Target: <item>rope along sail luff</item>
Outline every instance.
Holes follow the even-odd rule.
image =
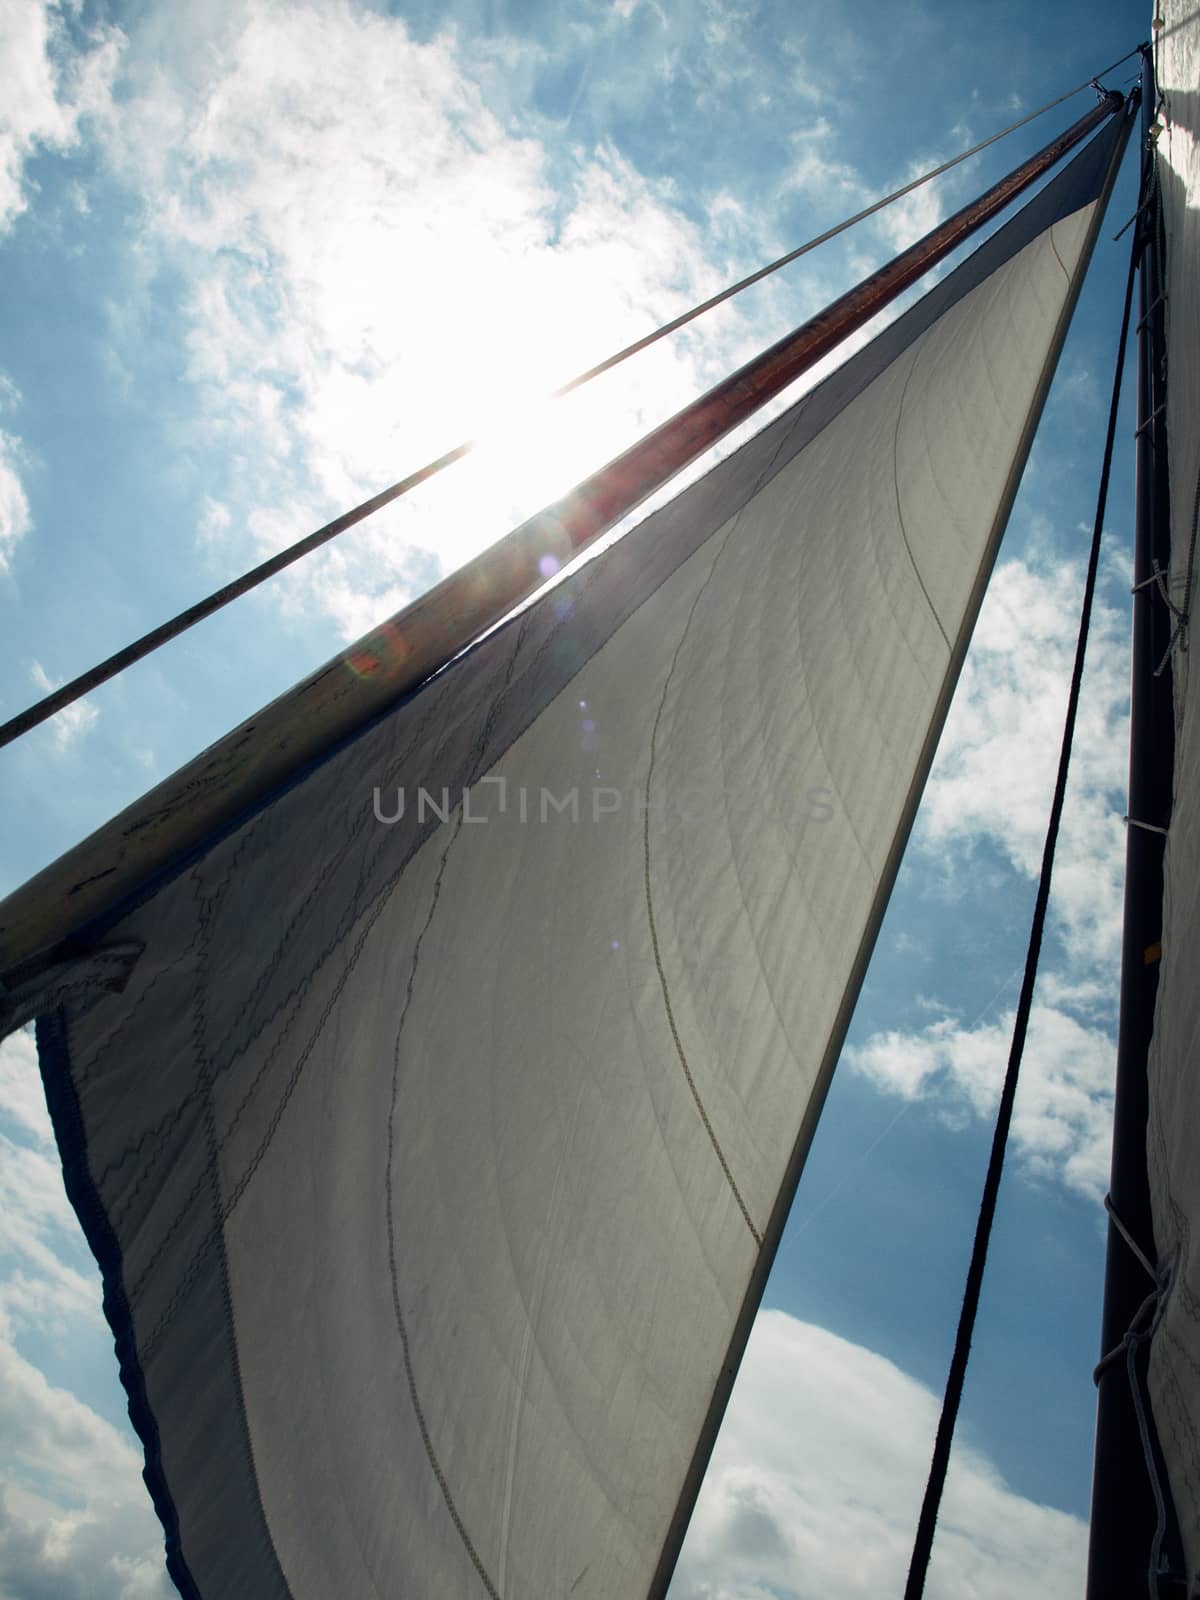
[[[962,1307],[903,1599],[922,1600],[978,1308],[1028,1024],[1048,906],[1054,857],[1064,802],[1102,540],[1138,254],[1135,241],[1128,272],[1095,517],[1074,662],[1054,792],[1047,828],[1023,979],[963,1297]]]
[[[473,452],[481,441],[469,438],[228,583],[40,699],[22,712],[0,724],[0,749],[15,740],[199,623]],[[557,387],[548,399],[562,398],[878,212],[1087,89],[1138,52],[1133,50],[1089,79],[943,163],[931,169],[839,223],[722,290]]]

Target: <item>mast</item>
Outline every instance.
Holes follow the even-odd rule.
[[[1166,431],[1165,278],[1152,127],[1158,101],[1151,50],[1143,45],[1141,94],[1142,180],[1137,224],[1140,243],[1134,577],[1132,620],[1131,730],[1125,897],[1110,1194],[1111,1208],[1151,1264],[1156,1258],[1147,1168],[1148,1060],[1160,971],[1165,835],[1171,812],[1174,745],[1173,694],[1170,654],[1171,615],[1157,592],[1154,572],[1170,570],[1169,486]],[[1086,1600],[1120,1600],[1147,1593],[1149,1558],[1158,1516],[1124,1355],[1098,1368],[1097,1423]],[[1118,1350],[1153,1285],[1110,1213],[1101,1343],[1102,1357]],[[1141,1404],[1161,1485],[1167,1483],[1148,1399]],[[1144,1398],[1150,1341],[1143,1341],[1135,1356],[1138,1381]],[[1168,1540],[1177,1543],[1173,1515],[1168,1506]]]

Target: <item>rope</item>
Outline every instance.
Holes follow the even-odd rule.
[[[1126,1367],[1138,1431],[1156,1510],[1156,1523],[1148,1560],[1148,1593],[1151,1600],[1159,1600],[1160,1592],[1159,1578],[1162,1561],[1162,1547],[1166,1531],[1167,1519],[1165,1499],[1157,1472],[1137,1367],[1138,1347],[1151,1336],[1147,1333],[1131,1333],[1126,1340]]]
[[[1173,1276],[1170,1262],[1154,1266],[1137,1243],[1116,1210],[1110,1196],[1106,1194],[1104,1203],[1111,1220],[1135,1257],[1154,1282],[1155,1287],[1140,1305],[1121,1341],[1098,1362],[1093,1372],[1093,1381],[1098,1385],[1101,1379],[1123,1356],[1139,1438],[1156,1511],[1156,1523],[1150,1546],[1147,1573],[1148,1600],[1161,1600],[1160,1578],[1168,1574],[1162,1554],[1167,1528],[1167,1508],[1143,1393],[1143,1385],[1138,1369],[1138,1354],[1141,1347],[1152,1340],[1162,1317]],[[1149,1312],[1154,1314],[1148,1327],[1144,1326]]]
[[[1136,269],[1136,244],[1128,272],[1097,505],[1055,788],[1047,829],[1021,990],[966,1281],[956,1338],[905,1590],[905,1600],[919,1600],[923,1594],[975,1323],[1032,1001],[1049,900],[1053,862],[1063,807],[1101,547]]]
[[[1147,587],[1155,587],[1173,620],[1172,630],[1166,647],[1153,673],[1154,678],[1163,676],[1177,644],[1181,652],[1188,651],[1190,615],[1197,541],[1200,530],[1200,473],[1198,473],[1194,498],[1187,562],[1184,570],[1182,605],[1177,606],[1172,599],[1168,587],[1170,573],[1163,570],[1155,558],[1151,575],[1131,588],[1134,594]],[[1153,138],[1143,154],[1142,200],[1132,222],[1154,211],[1156,228],[1162,228],[1162,205],[1161,180],[1156,159],[1156,147]],[[1138,324],[1136,331],[1140,333],[1158,307],[1168,302],[1168,292],[1161,281],[1145,315]],[[1152,425],[1167,409],[1164,399],[1135,431],[1135,438]]]
[[[1184,578],[1183,606],[1175,607],[1164,584],[1161,570],[1155,561],[1154,573],[1160,593],[1175,621],[1164,655],[1155,670],[1154,677],[1162,676],[1177,642],[1182,653],[1188,651],[1191,598],[1193,585],[1197,539],[1200,532],[1200,472],[1198,472],[1194,501],[1187,561]]]
[[[729,286],[556,390],[551,398],[561,397],[753,285],[931,181],[1088,88],[1099,88],[1098,81],[1139,51],[1135,49],[1094,76],[996,133],[931,169],[846,219]]]
[[[1165,837],[1169,836],[1169,831],[1166,827],[1135,818],[1129,815],[1124,815],[1121,820],[1124,825],[1137,827],[1145,831],[1154,833]]]
[[[1161,1297],[1161,1293],[1155,1273],[1156,1287],[1149,1293],[1136,1312],[1125,1334],[1115,1347],[1101,1357],[1093,1370],[1093,1383],[1098,1386],[1100,1380],[1123,1356],[1131,1339],[1136,1338],[1147,1312],[1157,1306]]]
[[[1117,1211],[1110,1194],[1104,1196],[1104,1206],[1113,1223],[1131,1251],[1151,1279],[1157,1283],[1157,1271],[1131,1233],[1129,1229]]]
[[[253,568],[139,638],[0,725],[0,748],[9,744],[181,634],[474,451],[480,441],[468,439]],[[982,141],[918,177],[840,223],[729,286],[556,388],[548,399],[562,398],[731,298],[1090,87],[1136,53],[1136,49],[1082,83]]]

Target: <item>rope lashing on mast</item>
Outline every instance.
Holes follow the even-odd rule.
[[[1177,620],[1168,648],[1168,654],[1178,641],[1181,652],[1187,652],[1189,645],[1189,634],[1190,614],[1198,537],[1200,533],[1200,470],[1199,468],[1193,502],[1193,510],[1187,560],[1184,577],[1184,589],[1181,607],[1177,608],[1168,600],[1171,609]],[[1165,665],[1165,660],[1156,671],[1156,676],[1161,674]]]
[[[962,1305],[903,1600],[922,1600],[972,1341],[1030,1015],[1049,902],[1053,865],[1065,798],[1102,541],[1140,244],[1135,238],[1128,271],[1094,523],[1054,793],[1048,821],[1023,978],[966,1280]]]
[[[1153,587],[1173,618],[1170,637],[1152,676],[1160,678],[1170,664],[1177,644],[1181,653],[1188,651],[1191,597],[1198,530],[1200,526],[1200,476],[1198,472],[1186,567],[1184,571],[1182,605],[1176,605],[1170,592],[1171,575],[1154,559],[1150,577],[1133,586],[1131,593],[1135,594],[1145,587]],[[1162,211],[1161,181],[1155,154],[1162,125],[1156,120],[1151,128],[1143,155],[1142,187],[1145,197],[1134,218],[1143,230],[1148,217],[1153,216],[1155,226],[1161,227]],[[1166,439],[1154,424],[1166,413],[1167,403],[1164,398],[1135,429],[1134,439],[1149,432],[1152,449],[1166,449]],[[1151,299],[1135,329],[1139,335],[1169,299],[1166,283],[1160,279]],[[1163,351],[1160,379],[1165,389],[1167,356]],[[1159,92],[1155,116],[1164,103]],[[1139,240],[1139,248],[1145,241],[1144,232]]]
[[[1161,1320],[1174,1278],[1174,1261],[1170,1260],[1154,1265],[1142,1250],[1117,1210],[1110,1195],[1105,1195],[1105,1208],[1115,1228],[1154,1284],[1153,1290],[1140,1305],[1120,1342],[1100,1359],[1093,1371],[1093,1382],[1098,1386],[1102,1375],[1123,1357],[1139,1436],[1156,1511],[1156,1523],[1148,1557],[1147,1584],[1149,1600],[1160,1600],[1161,1580],[1173,1577],[1164,1565],[1162,1553],[1167,1527],[1166,1503],[1146,1414],[1146,1398],[1137,1366],[1139,1349],[1151,1341]]]
[[[1135,1239],[1114,1205],[1111,1194],[1105,1194],[1104,1206],[1114,1225],[1151,1279],[1157,1281],[1157,1270]],[[1098,1365],[1098,1369],[1103,1366],[1108,1358],[1104,1358]]]
[[[261,563],[48,694],[22,712],[0,724],[1,749],[216,612],[473,452],[481,441],[469,438]],[[1136,49],[1067,92],[904,185],[874,203],[700,303],[559,386],[547,398],[560,399],[861,222],[1090,87],[1101,93],[1098,81],[1136,53]]]
[[[1148,832],[1154,833],[1166,837],[1170,835],[1167,827],[1127,815],[1123,815],[1121,820],[1124,825],[1136,827]]]

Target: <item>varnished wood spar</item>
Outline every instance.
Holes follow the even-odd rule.
[[[29,707],[0,724],[0,748],[11,743],[173,639],[401,497],[474,451],[481,441],[467,440],[267,559],[48,694]],[[1086,82],[951,158],[757,270],[730,285],[567,381],[546,397],[552,400],[562,398],[881,210],[1087,88]]]
[[[583,551],[645,499],[814,365],[1008,204],[1124,103],[1121,94],[1111,93],[1078,122],[982,195],[806,323],[640,440],[554,505],[535,516],[205,751],[0,903],[0,973],[26,972],[53,958],[62,942],[115,906],[149,878],[262,801],[305,766],[417,686],[542,586],[546,556],[561,564]]]

